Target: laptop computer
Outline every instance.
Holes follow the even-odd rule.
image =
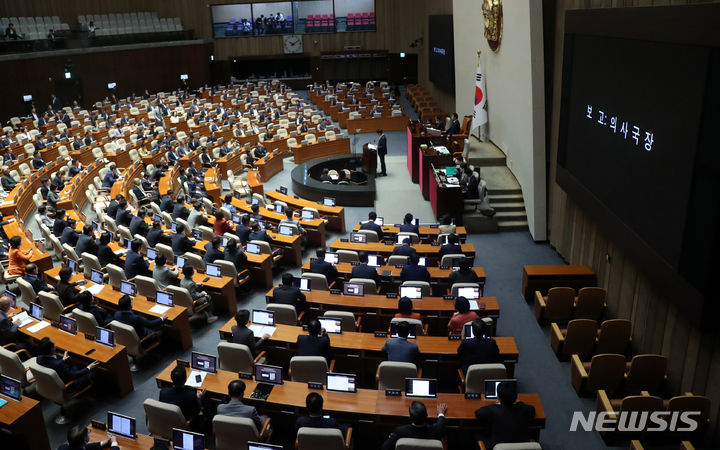
[[[335,205],[335,200],[334,198],[324,197],[323,201],[323,205],[327,207],[334,207]]]
[[[343,287],[343,294],[351,296],[364,296],[364,285],[356,283],[345,283]]]
[[[286,195],[287,195],[287,187],[281,186],[280,186],[278,190],[281,194]]]
[[[157,252],[155,249],[151,248],[147,248],[146,253],[147,258],[154,261],[157,256]]]
[[[29,310],[28,312],[31,317],[39,321],[43,321],[43,310],[44,308],[40,305],[35,303],[31,303],[29,306]]]
[[[405,378],[405,396],[413,398],[437,398],[437,379],[421,378]]]
[[[395,338],[399,337],[397,330],[397,326],[399,322],[391,322],[390,327],[390,337]],[[409,332],[407,338],[410,339],[416,339],[416,328],[414,325],[410,325],[409,330]]]
[[[257,244],[248,242],[246,245],[246,252],[252,254],[260,254],[260,246]]]
[[[191,369],[211,373],[216,373],[217,361],[217,357],[213,355],[196,352],[192,351],[191,354]]]
[[[282,367],[259,364],[255,364],[255,379],[257,383],[256,387],[249,397],[253,399],[266,400],[275,385],[283,385],[282,374]]]
[[[322,328],[324,328],[328,334],[342,334],[342,320],[333,318],[322,317],[318,317],[318,321],[320,322]]]
[[[367,241],[367,235],[360,233],[351,233],[350,236],[350,242],[357,243],[366,243]]]
[[[356,375],[326,372],[326,381],[327,391],[338,392],[355,393],[357,392],[356,381]]]
[[[77,321],[74,319],[67,316],[61,315],[59,318],[59,328],[63,331],[73,335],[77,334]]]
[[[172,293],[160,290],[156,291],[156,303],[160,305],[171,307],[174,305],[174,298]]]
[[[382,266],[384,264],[384,260],[383,256],[379,255],[368,255],[368,264],[369,266],[378,267]]]
[[[206,264],[206,275],[213,277],[219,278],[222,277],[220,265],[210,264]]]
[[[329,252],[325,254],[324,260],[332,264],[338,264],[339,262],[339,254]]]
[[[281,235],[292,236],[293,234],[293,230],[291,227],[284,225],[280,225],[279,228],[279,232]]]
[[[265,310],[252,309],[252,322],[253,324],[273,326],[274,324],[274,312]]]
[[[248,444],[248,450],[283,450],[283,447],[279,445],[275,445],[262,443],[254,442],[249,441],[247,444]]]
[[[407,297],[411,299],[422,299],[422,288],[417,286],[401,286],[399,290],[400,297]]]
[[[95,341],[99,343],[110,347],[114,347],[114,331],[109,329],[103,328],[98,326],[96,329],[96,336]]]
[[[107,428],[109,433],[119,435],[127,438],[134,439],[136,438],[136,419],[131,417],[122,415],[109,411],[107,413]]]
[[[0,394],[10,398],[17,401],[21,400],[22,392],[22,385],[21,381],[15,379],[3,374],[0,374]]]
[[[121,281],[120,290],[121,293],[132,296],[135,296],[137,291],[136,290],[136,285],[133,283],[126,281]]]
[[[204,438],[204,434],[173,428],[172,450],[203,450],[205,447]]]
[[[301,218],[304,219],[308,220],[312,220],[314,217],[313,211],[306,210],[302,210],[301,213]]]
[[[475,286],[471,286],[469,287],[459,287],[457,293],[457,297],[464,297],[469,300],[477,300],[480,296],[480,292],[479,287]]]
[[[103,284],[103,273],[97,270],[91,268],[91,272],[90,281],[96,284]]]
[[[302,291],[306,292],[310,292],[311,290],[310,282],[311,280],[307,278],[297,277],[294,280],[293,285],[298,288]]]

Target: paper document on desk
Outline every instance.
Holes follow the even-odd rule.
[[[278,327],[263,325],[252,324],[247,327],[254,332],[255,337],[259,338],[266,334],[273,335],[277,328]]]
[[[150,308],[149,312],[155,313],[161,315],[166,313],[166,312],[171,308],[166,306],[160,305],[156,305],[151,308]]]
[[[447,147],[443,146],[434,146],[434,148],[438,153],[446,155],[450,153]]]
[[[377,145],[375,144],[368,144],[368,148],[373,150],[377,150]]]
[[[99,284],[95,284],[85,289],[93,295],[97,295],[98,294],[104,289],[105,285]]]
[[[206,376],[208,372],[192,370],[186,381],[185,386],[192,387],[200,387],[203,383]],[[200,377],[198,382],[198,377]]]
[[[16,315],[12,318],[14,324],[15,323],[16,324],[18,328],[22,328],[29,324],[34,322],[33,318],[31,318],[27,312],[23,311],[23,312]]]
[[[479,310],[479,306],[477,300],[469,300],[470,306],[470,310]]]
[[[36,324],[28,328],[27,331],[34,333],[50,325],[50,323],[45,321],[41,321]]]

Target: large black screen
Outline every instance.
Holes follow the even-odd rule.
[[[428,46],[429,56],[429,79],[440,89],[450,92],[455,92],[454,57],[453,19],[452,15],[431,15],[429,18],[429,42]]]

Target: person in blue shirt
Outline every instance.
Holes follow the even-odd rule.
[[[421,266],[417,263],[419,259],[417,255],[411,255],[408,259],[408,264],[404,266],[401,272],[400,277],[402,282],[409,281],[424,281],[429,282],[431,278],[429,272],[425,266]]]
[[[324,248],[321,248],[316,251],[317,258],[310,261],[310,271],[313,273],[323,274],[326,278],[329,285],[336,279],[338,275],[338,271],[336,267],[332,264],[324,260],[326,252]]]
[[[237,214],[237,211],[234,205],[232,205],[232,196],[231,194],[227,194],[224,198],[224,202],[223,207],[229,210],[231,214]]]
[[[388,361],[415,363],[419,354],[419,349],[416,343],[409,342],[408,337],[410,329],[410,324],[406,321],[400,321],[396,327],[398,335],[399,337],[387,340],[382,349],[388,356]]]
[[[410,232],[414,233],[419,234],[419,227],[413,223],[413,216],[411,213],[407,213],[404,218],[403,223],[398,229],[402,232]]]
[[[297,340],[298,356],[322,356],[329,360],[330,346],[330,340],[327,334],[317,319],[312,319],[308,324],[308,335],[298,335]]]
[[[368,215],[368,221],[362,223],[359,229],[367,230],[371,230],[376,232],[379,240],[382,241],[384,236],[383,234],[382,227],[375,223],[375,221],[377,218],[377,214],[372,210]]]

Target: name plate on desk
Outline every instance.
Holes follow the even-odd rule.
[[[323,385],[322,383],[308,382],[308,388],[311,389],[321,390],[323,389]]]
[[[345,238],[341,238],[340,241],[343,242],[349,242],[349,239]]]
[[[402,391],[400,390],[392,389],[388,389],[386,390],[385,391],[385,395],[388,396],[400,397],[402,395]]]
[[[439,228],[439,225],[430,225],[429,227],[432,229],[436,229]]]
[[[405,265],[403,264],[398,264],[394,266],[396,267],[394,268],[400,269],[404,268]]]
[[[445,300],[454,300],[455,297],[452,295],[444,295],[443,298]]]
[[[453,341],[457,341],[461,340],[461,335],[449,335],[448,338],[448,340]]]
[[[350,262],[351,266],[359,266],[360,264],[360,262],[358,261],[352,261]]]
[[[331,289],[330,292],[330,294],[338,295],[341,294],[341,290],[337,289]]]
[[[106,424],[100,421],[96,420],[91,420],[91,427],[97,429],[104,431],[107,429]]]
[[[388,246],[393,245],[396,243],[392,240],[385,240],[384,243],[384,245]]]
[[[182,367],[186,368],[191,366],[190,365],[189,361],[177,359],[176,362],[178,367]]]
[[[374,333],[374,337],[385,338],[387,338],[387,334],[389,334],[385,331],[375,331]]]
[[[445,265],[441,265],[440,268],[442,270],[446,270],[450,269],[450,266]]]
[[[466,398],[464,399],[481,399],[482,397],[481,393],[465,393],[464,397]]]
[[[433,242],[431,242],[431,246],[440,246],[440,243],[435,241]]]
[[[387,293],[386,296],[386,298],[392,299],[396,299],[398,296],[398,294],[396,293]]]
[[[253,379],[253,375],[249,373],[238,372],[238,378],[241,379],[251,380]]]

